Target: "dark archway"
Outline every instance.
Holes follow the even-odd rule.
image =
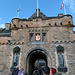
[[[26,68],[27,68],[27,73],[28,73],[28,75],[32,75],[33,71],[34,71],[35,63],[36,61],[39,61],[39,64],[43,66],[45,65],[47,66],[48,62],[47,62],[47,55],[49,55],[43,50],[42,49],[36,49],[31,51],[31,52],[29,52],[28,56],[27,56],[27,67]],[[42,62],[40,63],[40,62]],[[43,62],[44,61],[44,62]],[[42,64],[41,64],[42,63]]]

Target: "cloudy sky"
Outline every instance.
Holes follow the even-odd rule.
[[[19,19],[20,17],[21,19],[24,18],[28,18],[36,11],[37,5],[37,0],[1,0],[0,3],[0,28],[4,28],[5,27],[5,23],[7,23],[11,22],[12,18],[17,17],[17,13],[18,15],[17,11],[20,5]],[[39,2],[39,7],[42,13],[43,12],[46,16],[51,17],[53,17],[58,15],[59,13],[63,13],[65,15],[64,9],[60,10],[62,9],[60,9],[63,2],[64,2],[66,13],[67,14],[68,14],[72,15],[73,19],[74,26],[75,24],[75,0],[38,0]]]

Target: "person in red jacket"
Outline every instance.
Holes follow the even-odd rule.
[[[51,68],[50,71],[50,75],[56,75],[56,69],[55,68]]]

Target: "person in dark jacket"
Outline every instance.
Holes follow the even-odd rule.
[[[18,75],[19,69],[18,67],[14,69],[12,73],[12,75]]]
[[[45,75],[49,75],[50,73],[50,68],[46,66],[43,68],[44,74]]]
[[[40,69],[39,72],[40,75],[43,75],[44,73],[42,69]]]
[[[39,72],[38,68],[36,66],[35,69],[33,73],[33,75],[40,75]]]

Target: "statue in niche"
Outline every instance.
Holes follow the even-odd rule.
[[[60,67],[64,67],[64,59],[62,54],[61,51],[58,55],[59,61],[59,65]]]
[[[18,54],[16,53],[15,52],[13,62],[13,66],[17,66],[18,64]]]

